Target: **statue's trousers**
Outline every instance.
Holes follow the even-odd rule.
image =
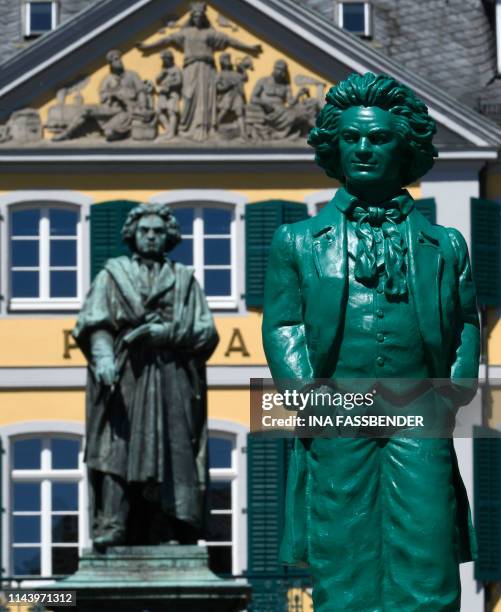
[[[454,460],[451,456],[451,439],[421,439],[396,436],[388,439],[349,438],[313,439],[307,456],[309,480],[308,528],[308,556],[313,577],[315,612],[430,612],[458,611],[460,607],[459,554],[456,514],[457,500],[454,484]]]

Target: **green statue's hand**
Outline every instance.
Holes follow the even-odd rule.
[[[150,346],[159,347],[164,346],[168,344],[171,336],[170,330],[170,326],[165,323],[152,322],[141,325],[124,337],[124,342],[128,345],[138,342],[143,342]]]
[[[107,357],[102,357],[97,360],[95,369],[97,380],[104,385],[108,387],[113,387],[116,383],[118,378],[118,374],[114,358],[106,356]]]

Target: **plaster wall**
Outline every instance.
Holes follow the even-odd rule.
[[[47,391],[36,390],[30,391],[0,391],[0,426],[9,425],[15,423],[45,420],[52,421],[70,421],[83,422],[85,418],[85,394],[83,390]]]
[[[44,174],[17,175],[13,173],[3,177],[0,192],[0,196],[15,190],[73,190],[89,196],[94,203],[117,199],[128,199],[140,201],[147,201],[160,193],[176,190],[197,189],[209,189],[228,190],[240,195],[246,196],[249,202],[271,199],[288,199],[301,202],[308,196],[318,191],[336,187],[337,183],[328,177],[319,169],[308,174],[298,173],[253,173],[251,167],[246,174],[208,172],[204,173],[171,173],[167,167],[165,173],[159,174],[122,172],[114,174],[75,174],[68,173],[52,175]],[[410,191],[417,197],[418,190],[414,189]]]
[[[50,389],[29,391],[19,390],[0,391],[0,404],[2,408],[0,412],[0,427],[16,423],[38,421],[73,421],[83,423],[85,419],[85,393],[84,389],[59,391]],[[239,389],[226,388],[222,389],[210,389],[208,396],[208,419],[216,419],[234,422],[249,428],[249,397],[247,389]]]
[[[75,322],[74,317],[52,318],[29,318],[8,316],[0,319],[0,367],[72,367],[85,365],[86,361],[78,349],[72,347],[65,358],[65,340],[64,331],[73,329]],[[209,363],[211,365],[266,365],[261,339],[261,314],[251,311],[245,316],[227,316],[215,317],[217,327],[221,340]]]

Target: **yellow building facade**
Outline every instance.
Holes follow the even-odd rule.
[[[96,207],[117,202],[168,203],[177,215],[192,215],[186,237],[195,274],[206,290],[221,341],[208,364],[208,412],[211,441],[211,477],[224,505],[213,508],[214,530],[208,541],[216,571],[240,576],[251,571],[253,530],[249,517],[253,474],[249,464],[249,379],[269,377],[261,340],[261,308],[249,303],[249,207],[265,202],[295,204],[311,216],[333,196],[339,185],[321,172],[303,138],[259,138],[178,142],[162,140],[163,126],[153,140],[125,139],[109,143],[87,122],[82,136],[55,143],[49,127],[57,112],[75,117],[84,108],[89,118],[100,103],[100,86],[110,72],[105,53],[118,47],[125,69],[137,73],[144,82],[156,83],[163,64],[158,52],[145,54],[136,47],[178,33],[190,18],[186,2],[131,2],[121,14],[99,6],[88,9],[70,31],[67,26],[12,61],[12,73],[0,86],[0,98],[10,113],[3,117],[10,130],[0,146],[1,179],[0,186],[0,434],[2,442],[2,575],[24,577],[25,584],[68,572],[81,550],[90,545],[86,513],[87,501],[84,460],[86,362],[71,337],[77,314],[92,281],[92,214]],[[459,228],[472,248],[472,210],[481,196],[501,203],[501,175],[496,167],[498,137],[489,123],[466,108],[457,110],[449,97],[372,50],[368,51],[355,37],[280,4],[238,0],[229,7],[214,1],[206,12],[212,27],[248,46],[262,45],[242,86],[244,99],[251,100],[260,80],[270,76],[278,59],[287,62],[293,96],[303,87],[311,100],[351,72],[387,72],[412,87],[425,100],[439,127],[437,137],[440,157],[431,173],[409,189],[414,199],[427,202],[437,223]],[[488,347],[481,375],[489,371],[493,382],[501,365],[501,326],[496,310],[488,311]],[[207,229],[209,211],[224,211],[226,228],[217,239],[225,241],[225,261],[211,266],[211,236]],[[481,391],[473,408],[472,425],[498,427],[501,408],[501,388],[493,384],[491,414],[486,416]],[[472,563],[462,568],[464,609],[472,612],[483,607],[483,593],[476,588]],[[455,442],[471,501],[473,501],[473,440],[465,438]],[[22,122],[13,113],[30,108],[43,126],[39,139],[23,124],[29,139],[22,143],[11,136]],[[75,222],[69,234],[52,235],[52,210],[71,213]],[[73,254],[64,263],[51,264],[56,241]],[[226,270],[226,278],[209,291],[207,270]],[[51,295],[51,287],[67,281],[74,288],[70,295]],[[36,253],[32,261],[14,258],[20,244]],[[183,66],[183,52],[175,45],[172,52],[177,66]],[[215,65],[219,66],[224,49],[213,52]],[[35,211],[36,229],[30,228],[30,211]],[[245,53],[229,49],[235,61]]]

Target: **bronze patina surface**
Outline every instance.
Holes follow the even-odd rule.
[[[130,212],[121,234],[133,252],[132,257],[120,257],[108,260],[93,282],[74,331],[74,337],[88,360],[86,439],[85,459],[89,472],[93,545],[99,549],[118,544],[140,545],[178,542],[184,544],[195,543],[203,532],[206,507],[207,475],[207,425],[205,363],[217,345],[218,335],[204,294],[192,272],[182,264],[171,261],[167,254],[180,240],[180,227],[167,205],[140,205]]]

